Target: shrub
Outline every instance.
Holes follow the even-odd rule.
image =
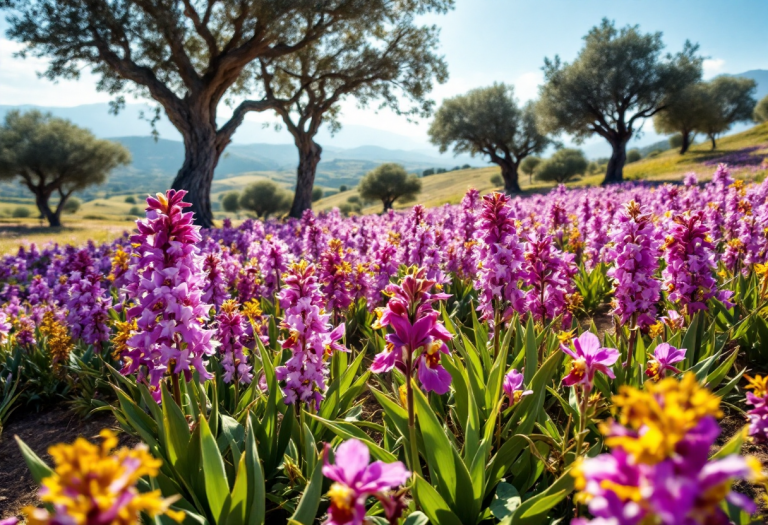
[[[264,180],[249,184],[243,191],[239,201],[239,208],[253,212],[259,217],[265,218],[272,214],[286,211],[290,208],[292,197],[290,193],[280,187],[272,181]]]
[[[550,182],[564,183],[575,176],[584,174],[587,168],[588,163],[582,151],[575,149],[561,149],[553,154],[551,158],[544,161],[536,168],[535,174],[537,179]]]
[[[495,174],[490,178],[490,182],[496,187],[502,186],[503,184],[503,179],[500,174]]]
[[[682,134],[678,133],[676,133],[669,137],[668,141],[671,149],[679,149],[682,145],[683,139]]]
[[[633,163],[638,161],[642,159],[642,155],[638,149],[631,149],[627,154],[627,163]]]
[[[339,192],[346,192],[348,189],[349,188],[345,185],[340,185],[339,190]]]
[[[70,197],[65,203],[63,208],[63,212],[68,214],[72,214],[77,213],[81,206],[81,201],[74,197]]]
[[[223,196],[221,203],[223,208],[225,212],[235,213],[240,210],[240,196],[238,192],[229,192]]]
[[[140,207],[136,206],[132,206],[129,211],[129,215],[138,216],[140,216],[144,214],[143,210]]]
[[[312,191],[312,202],[315,202],[323,198],[323,193],[324,195],[323,189],[319,187],[314,187]]]
[[[31,216],[31,213],[29,209],[25,207],[19,207],[15,208],[12,213],[13,218],[26,218]]]
[[[137,202],[135,197],[131,195],[132,196],[127,196],[124,201],[125,203],[132,204],[136,204]]]

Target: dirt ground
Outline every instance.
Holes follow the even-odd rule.
[[[37,504],[37,489],[14,438],[16,434],[36,453],[46,461],[50,460],[47,451],[48,447],[59,442],[72,442],[78,437],[84,437],[95,442],[101,429],[110,428],[118,431],[117,423],[109,413],[100,413],[84,419],[63,407],[56,407],[40,413],[23,413],[20,408],[5,428],[0,439],[0,519],[16,516],[24,506]],[[131,444],[132,440],[123,433],[120,444]]]

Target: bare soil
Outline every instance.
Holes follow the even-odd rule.
[[[17,516],[24,506],[38,504],[37,492],[38,488],[31,476],[14,438],[16,435],[46,462],[51,460],[46,450],[52,445],[61,442],[72,442],[78,437],[84,437],[91,441],[97,441],[99,432],[105,428],[120,431],[112,414],[102,412],[85,419],[73,413],[64,406],[58,406],[39,413],[31,413],[23,414],[20,409],[6,426],[0,439],[0,519]],[[123,433],[120,440],[122,445],[131,445],[136,441]]]

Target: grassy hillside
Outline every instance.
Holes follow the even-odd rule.
[[[656,155],[625,166],[624,175],[629,180],[680,181],[687,172],[695,171],[701,180],[710,179],[715,170],[718,162],[726,162],[732,165],[732,171],[737,177],[752,178],[764,176],[766,168],[760,166],[760,161],[768,155],[768,122],[737,134],[724,137],[718,141],[716,151],[711,151],[709,141],[694,146],[682,157],[677,150],[667,150]],[[423,187],[418,201],[427,206],[458,203],[468,188],[475,188],[484,193],[496,188],[490,181],[492,176],[501,172],[498,168],[491,167],[455,171],[422,178]],[[314,209],[323,210],[340,206],[353,196],[359,196],[355,189],[317,201]],[[527,177],[521,176],[521,188],[528,193],[549,191],[554,185],[535,181],[530,185]],[[568,183],[569,187],[596,185],[602,181],[602,173],[582,177]],[[376,203],[365,207],[362,213],[375,213],[381,211],[381,205]],[[396,203],[395,208],[408,208],[414,203]]]
[[[625,167],[624,174],[626,179],[675,180],[681,179],[686,172],[695,171],[701,180],[710,178],[718,162],[725,162],[732,166],[732,170],[738,175],[746,177],[757,175],[765,170],[759,168],[759,157],[768,155],[768,123],[764,123],[743,132],[724,137],[717,141],[717,149],[713,151],[708,141],[692,146],[685,155],[680,155],[678,150],[668,150],[654,157],[641,160]],[[754,161],[755,166],[744,165]],[[745,151],[753,148],[753,151]]]

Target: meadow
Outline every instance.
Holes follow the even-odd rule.
[[[337,212],[306,212],[301,219],[231,222],[203,231],[194,225],[181,191],[149,196],[131,234],[117,234],[121,222],[103,222],[99,239],[87,227],[70,233],[76,244],[34,244],[0,258],[0,454],[19,483],[0,502],[3,525],[25,519],[28,523],[351,524],[695,524],[764,523],[768,419],[768,320],[768,232],[768,183],[738,180],[726,165],[700,180],[689,172],[679,184],[626,183],[603,188],[576,185],[516,198],[490,191],[491,170],[478,170],[480,183],[454,204],[346,217]],[[424,179],[436,206],[466,183],[458,172]],[[30,425],[37,417],[62,423],[51,443]],[[72,442],[70,425],[91,433]],[[12,441],[13,428],[24,429],[23,439]]]

